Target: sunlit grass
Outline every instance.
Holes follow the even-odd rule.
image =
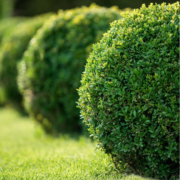
[[[95,143],[84,137],[80,137],[78,140],[64,136],[59,138],[54,138],[46,136],[43,132],[40,127],[36,126],[28,117],[22,117],[14,111],[9,109],[0,109],[0,180],[14,180],[29,179],[31,180],[36,179],[40,180],[41,179],[45,180],[49,179],[56,180],[61,180],[65,179],[70,180],[114,180],[118,179],[127,180],[146,180],[149,178],[142,178],[138,176],[130,175],[132,176],[127,176],[117,173],[114,169],[109,157],[102,152],[93,150],[95,149]]]

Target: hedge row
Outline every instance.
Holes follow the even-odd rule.
[[[98,142],[98,147],[110,154],[117,169],[124,169],[128,172],[131,172],[160,179],[169,179],[178,177],[179,157],[179,112],[179,105],[178,101],[179,91],[179,71],[178,67],[179,53],[179,16],[180,8],[178,2],[173,4],[150,5],[146,8],[144,4],[141,9],[136,10],[132,13],[122,13],[117,7],[105,8],[94,5],[64,11],[60,10],[58,14],[32,18],[16,26],[3,37],[0,54],[0,86],[3,91],[5,101],[21,106],[22,98],[26,109],[35,120],[41,124],[47,133],[80,132],[83,128],[82,121],[79,117],[80,113],[76,105],[81,109],[81,117],[89,128],[90,133]],[[109,25],[113,21],[109,30]],[[81,75],[82,79],[80,84]]]
[[[1,90],[0,101],[2,104],[2,100],[5,104],[10,103],[17,107],[22,109],[22,97],[18,90],[16,78],[17,76],[17,64],[21,59],[25,50],[26,50],[30,40],[32,37],[36,32],[43,24],[46,19],[50,16],[50,14],[46,14],[48,15],[45,15],[34,17],[30,19],[18,19],[6,20],[2,23],[2,27],[4,25],[7,25],[2,28],[0,28],[0,32],[3,36],[2,41],[0,48],[0,88]],[[8,22],[6,24],[4,22]],[[4,33],[2,32],[7,31]]]
[[[92,45],[101,39],[103,33],[109,29],[109,24],[114,20],[121,18],[119,9],[115,8],[104,8],[93,4],[89,7],[84,7],[63,11],[59,11],[58,15],[54,16],[47,22],[44,25],[34,37],[24,55],[19,71],[19,76],[18,80],[20,89],[23,95],[25,106],[33,117],[39,121],[47,132],[57,131],[58,132],[67,132],[82,131],[82,123],[79,117],[80,112],[76,107],[76,102],[78,99],[78,94],[76,90],[80,85],[80,78],[83,71],[86,60],[91,50]]]
[[[1,43],[3,38],[5,34],[8,34],[14,26],[22,22],[24,22],[22,21],[26,19],[21,17],[16,17],[18,18],[9,18],[4,20],[0,20],[0,50],[1,48]],[[0,106],[4,105],[5,101],[4,92],[3,94],[3,90],[0,85]]]

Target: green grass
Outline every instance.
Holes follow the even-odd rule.
[[[118,173],[114,170],[114,167],[107,155],[100,151],[95,150],[95,143],[84,137],[80,137],[79,140],[73,139],[65,136],[58,138],[49,137],[44,134],[40,127],[34,124],[34,122],[27,117],[22,117],[14,111],[10,109],[0,109],[0,180],[19,180],[24,179],[34,180],[32,179],[41,180],[39,179],[48,180],[50,179],[55,180],[65,180],[63,179],[72,180],[114,180],[118,179],[127,180],[146,180],[149,178],[143,178],[133,175],[126,176]]]

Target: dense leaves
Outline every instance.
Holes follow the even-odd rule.
[[[74,132],[81,131],[82,127],[82,124],[79,117],[79,109],[76,108],[76,102],[78,99],[78,95],[76,89],[79,87],[81,74],[84,70],[84,66],[91,49],[92,44],[96,42],[101,38],[103,33],[106,32],[109,27],[109,23],[116,19],[120,19],[120,11],[116,8],[103,8],[92,4],[89,8],[87,7],[78,8],[70,10],[62,11],[60,10],[57,16],[52,17],[40,30],[32,40],[29,47],[24,56],[19,68],[19,76],[18,80],[20,89],[23,94],[26,107],[32,116],[40,122],[46,131],[50,133],[55,132],[67,132],[69,131]]]
[[[179,93],[179,67],[178,63],[179,57],[179,2],[169,5],[164,4],[156,5],[150,4],[149,7],[142,6],[140,10],[135,10],[131,16],[127,13],[123,14],[124,19],[116,21],[111,24],[111,29],[105,34],[100,42],[93,46],[93,51],[88,58],[84,73],[82,76],[82,84],[78,91],[80,96],[78,103],[81,110],[81,114],[85,122],[89,127],[92,134],[99,142],[98,146],[111,155],[117,168],[124,162],[126,168],[136,173],[161,179],[169,179],[173,176],[178,175],[179,145],[179,105],[178,101]]]
[[[16,66],[22,57],[24,52],[26,49],[30,40],[37,30],[41,27],[43,23],[50,15],[48,14],[49,15],[38,16],[31,19],[23,20],[23,22],[18,24],[15,26],[3,36],[1,49],[0,54],[0,81],[1,93],[4,94],[4,98],[5,103],[10,103],[16,105],[17,107],[21,107],[21,101],[22,99],[17,87],[16,77],[17,75],[17,70]]]
[[[3,38],[4,35],[11,31],[12,28],[19,23],[20,23],[25,19],[23,18],[7,18],[4,20],[0,20],[0,49],[1,47],[1,42]],[[5,98],[4,95],[3,91],[0,85],[0,106],[3,105],[4,105]]]

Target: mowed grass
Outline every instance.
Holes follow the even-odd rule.
[[[138,176],[132,175],[125,176],[124,174],[120,174],[115,171],[109,157],[101,151],[95,151],[95,143],[84,137],[80,137],[77,139],[64,136],[57,138],[53,138],[45,135],[39,126],[35,125],[31,119],[27,117],[22,117],[17,113],[10,109],[0,109],[0,180],[32,180],[34,179],[39,180],[43,179],[44,180],[65,180],[63,179],[72,180],[114,180],[118,179],[131,180],[146,180],[151,178],[143,178]]]

